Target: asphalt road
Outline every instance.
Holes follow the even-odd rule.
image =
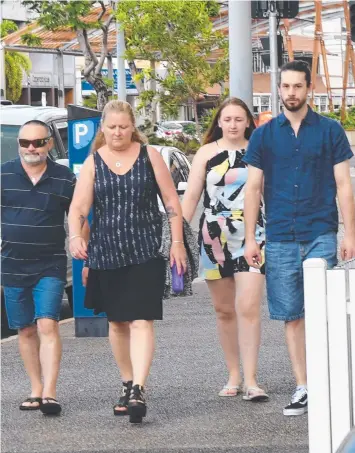
[[[262,317],[262,343],[259,366],[259,381],[270,393],[270,402],[257,404],[244,401],[240,398],[220,398],[217,393],[225,383],[227,376],[221,349],[217,337],[215,316],[205,282],[196,282],[194,286],[194,296],[166,301],[164,305],[164,321],[156,323],[156,354],[147,387],[148,414],[142,426],[131,426],[126,417],[113,417],[112,407],[119,395],[119,378],[107,338],[75,338],[73,321],[65,323],[60,326],[63,342],[63,357],[58,388],[58,398],[63,406],[62,416],[50,419],[37,412],[19,412],[18,405],[28,394],[29,386],[18,351],[16,341],[9,339],[2,343],[2,356],[1,449],[2,453],[186,453],[308,453],[307,417],[285,418],[282,413],[283,406],[288,403],[294,384],[285,346],[282,323],[269,320],[265,302]]]
[[[130,426],[125,417],[113,417],[112,407],[119,395],[119,376],[106,338],[75,338],[73,322],[69,320],[60,326],[63,342],[63,358],[58,389],[58,398],[63,406],[62,416],[48,419],[37,412],[32,413],[20,412],[17,405],[28,395],[29,387],[15,339],[10,338],[2,341],[1,384],[2,388],[1,419],[2,430],[1,447],[2,453],[131,453],[308,453],[307,417],[286,418],[281,413],[295,387],[286,350],[282,323],[269,320],[265,301],[262,312],[262,341],[258,375],[260,384],[265,386],[270,396],[270,402],[261,404],[246,403],[241,397],[221,399],[217,395],[227,377],[221,349],[217,337],[215,317],[206,285],[202,282],[195,282],[193,297],[175,299],[165,302],[164,322],[156,322],[157,349],[151,374],[147,384],[148,414],[143,426]],[[198,225],[200,207],[193,226]],[[63,304],[63,316],[70,315]]]

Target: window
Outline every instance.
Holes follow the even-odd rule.
[[[180,170],[183,177],[183,181],[187,182],[189,176],[190,168],[190,164],[188,160],[185,155],[181,152],[175,152],[173,153],[174,157],[178,160],[180,166]]]
[[[261,111],[266,111],[270,109],[270,97],[268,96],[261,96]]]
[[[17,139],[20,127],[21,126],[15,125],[11,125],[1,124],[1,134],[0,132],[1,139],[1,163],[8,162],[6,161],[12,160],[18,157],[18,146]]]
[[[63,148],[65,153],[65,158],[68,158],[68,123],[65,121],[61,121],[63,122],[58,122],[54,123],[54,125],[56,129]],[[61,149],[60,147],[59,145],[59,149]],[[59,158],[59,157],[60,156],[56,157]]]
[[[181,165],[175,154],[176,153],[171,153],[170,158],[170,172],[174,182],[174,184],[176,188],[177,189],[180,182],[182,182],[186,181],[182,170]]]

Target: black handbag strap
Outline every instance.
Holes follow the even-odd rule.
[[[167,213],[166,207],[164,203],[160,188],[158,184],[156,179],[155,174],[149,155],[147,148],[147,145],[142,145],[143,147],[144,153],[146,154],[147,164],[149,169],[151,170],[154,180],[158,196],[159,197],[163,207],[164,207],[165,212]]]

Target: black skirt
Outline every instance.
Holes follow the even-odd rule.
[[[84,304],[87,309],[94,309],[95,315],[105,311],[108,321],[121,322],[140,320],[162,320],[162,303],[164,290],[165,274],[165,264],[164,260],[160,258],[155,258],[141,264],[127,266],[111,270],[101,270],[89,269],[89,271]]]

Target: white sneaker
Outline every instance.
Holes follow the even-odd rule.
[[[305,414],[308,410],[308,393],[306,387],[297,387],[293,395],[290,403],[284,408],[283,413],[286,416],[296,416]]]

